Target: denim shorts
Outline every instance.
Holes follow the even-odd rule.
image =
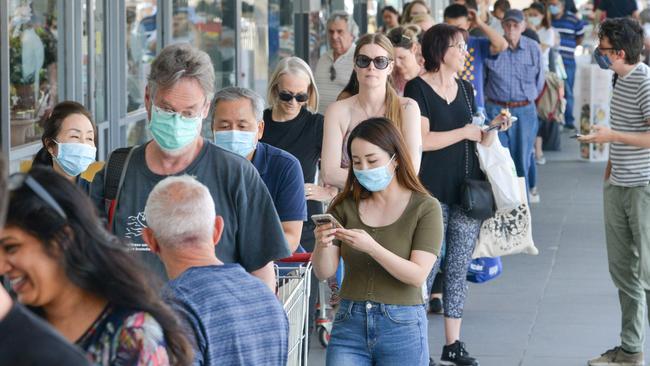
[[[357,302],[346,300],[342,300],[338,311],[335,317],[330,341],[327,349],[326,366],[343,365],[377,365],[416,366],[420,365],[427,366],[429,362],[427,319],[424,305],[390,305],[373,302]]]

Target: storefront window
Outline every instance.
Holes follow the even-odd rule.
[[[58,0],[45,0],[23,1],[14,0],[9,2],[9,19],[10,123],[11,147],[16,147],[36,141],[40,141],[42,129],[39,123],[45,114],[58,102],[59,58],[58,60],[59,36],[57,27],[58,13]]]
[[[295,55],[295,41],[294,12],[293,1],[289,0],[269,0],[269,15],[268,13],[269,25],[268,30],[269,34],[269,72],[272,73],[279,61],[285,57]]]
[[[240,85],[254,90],[261,95],[265,95],[268,81],[269,64],[268,52],[269,48],[268,37],[268,5],[267,1],[254,0],[243,0],[241,3],[241,31],[240,33],[241,45],[240,53],[241,57]]]
[[[87,106],[90,107],[89,103],[94,102],[94,118],[97,123],[106,120],[105,92],[106,85],[105,80],[105,66],[104,31],[105,27],[104,18],[104,0],[96,0],[87,2],[93,5],[91,13],[93,17],[93,28],[90,30],[90,24],[86,16],[87,12],[87,3],[83,3],[83,25],[84,32],[82,42],[83,55],[82,59],[83,71],[83,83],[84,99]],[[94,61],[93,85],[87,85],[90,81],[88,76],[90,64]],[[89,49],[89,39],[91,35],[94,36],[94,49]]]
[[[133,112],[144,107],[144,94],[147,77],[149,73],[151,63],[155,57],[156,53],[156,33],[157,29],[156,18],[157,3],[156,0],[126,0],[126,36],[127,58],[126,70],[127,72],[127,112]]]

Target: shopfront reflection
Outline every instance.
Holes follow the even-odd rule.
[[[57,74],[58,70],[57,49],[58,45],[57,16],[57,0],[43,1],[11,1],[9,9],[9,39],[10,45],[9,60],[10,72],[11,146],[15,147],[40,140],[41,130],[39,123],[58,100]]]

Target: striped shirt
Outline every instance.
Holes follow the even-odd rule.
[[[189,268],[174,280],[169,281],[163,292],[164,298],[174,309],[188,327],[187,331],[193,338],[195,358],[192,365],[217,365],[222,366],[255,365],[287,365],[287,359],[289,326],[287,316],[277,297],[258,279],[249,274],[238,264],[223,264]]]
[[[552,27],[558,31],[560,35],[560,43],[559,50],[564,62],[575,63],[575,51],[577,44],[577,39],[584,35],[584,23],[576,17],[572,12],[565,12],[560,19],[552,19]]]
[[[315,81],[319,94],[319,103],[318,112],[324,114],[327,107],[336,100],[339,94],[345,87],[348,83],[353,70],[353,61],[355,45],[354,42],[350,47],[347,52],[342,55],[334,61],[332,49],[330,50],[320,58],[314,72]],[[335,71],[334,75],[330,72],[332,65]],[[331,76],[334,76],[334,80],[331,80]]]
[[[611,126],[614,131],[630,133],[645,133],[650,132],[650,125],[648,121],[650,117],[650,67],[640,62],[628,75],[619,77],[614,88],[611,103]],[[650,181],[650,149],[612,142],[610,146],[610,159],[612,167],[610,178],[610,184],[627,187],[646,186]]]

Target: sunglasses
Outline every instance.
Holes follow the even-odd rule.
[[[334,81],[336,78],[336,70],[333,65],[331,65],[329,70],[330,76],[330,81]]]
[[[373,58],[375,59],[369,57],[365,55],[358,55],[355,60],[355,65],[360,68],[365,68],[369,67],[370,63],[374,63],[375,68],[381,70],[386,69],[392,60],[385,56],[380,56]]]
[[[299,93],[295,94],[295,95],[289,92],[284,91],[280,91],[278,94],[279,99],[284,102],[291,102],[292,98],[293,99],[297,100],[295,101],[301,103],[307,101],[309,97],[307,93]]]
[[[53,197],[49,194],[45,188],[32,177],[30,175],[23,173],[14,173],[9,178],[9,192],[15,191],[25,186],[29,187],[37,196],[55,211],[65,220],[67,220],[67,216],[62,208]]]

